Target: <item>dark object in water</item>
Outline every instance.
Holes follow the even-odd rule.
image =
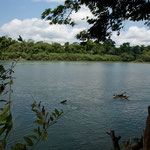
[[[67,100],[64,100],[59,103],[63,104],[66,104]]]
[[[115,99],[119,99],[117,98],[126,99],[128,100],[129,96],[123,95],[127,92],[125,92],[121,94],[116,94],[118,95],[114,94],[113,97]]]

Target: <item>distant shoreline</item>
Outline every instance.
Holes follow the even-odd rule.
[[[82,43],[76,43],[78,42],[71,43],[67,42],[63,44],[57,43],[50,43],[52,44],[41,42],[43,41],[34,43],[36,42],[32,41],[17,41],[12,39],[8,37],[2,36],[4,37],[0,37],[0,60],[12,60],[17,59],[21,60],[46,61],[103,61],[124,62],[150,62],[150,45],[146,46],[142,45],[142,46],[137,45],[135,46],[131,46],[130,43],[123,43],[120,47],[116,47],[114,41],[110,39],[105,40],[103,43],[96,43],[90,40],[86,42]]]
[[[107,54],[101,55],[95,54],[97,55],[87,54],[82,54],[74,53],[76,54],[70,53],[56,53],[40,54],[36,54],[30,55],[26,53],[17,53],[17,54],[14,55],[14,53],[2,53],[2,55],[0,61],[9,61],[13,60],[26,61],[91,61],[104,62],[108,61],[109,62],[150,62],[150,61],[145,61],[141,59],[131,60],[124,59],[123,57],[115,55],[109,55]]]

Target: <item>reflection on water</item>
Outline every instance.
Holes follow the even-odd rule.
[[[147,107],[150,103],[149,101],[150,83],[150,64],[140,63],[110,63],[88,62],[19,62],[15,69],[15,75],[13,99],[13,110],[16,132],[16,136],[20,141],[19,137],[30,133],[34,127],[33,120],[33,115],[30,109],[30,105],[32,102],[32,95],[37,101],[41,101],[46,106],[48,110],[52,111],[55,107],[59,109],[63,109],[66,114],[53,126],[49,130],[49,136],[46,142],[40,145],[37,149],[48,150],[94,150],[92,149],[109,150],[111,147],[111,139],[106,133],[106,131],[113,129],[117,134],[122,136],[122,141],[128,137],[139,136],[139,138],[145,125],[145,119],[147,115]],[[130,101],[114,100],[112,95],[118,93],[124,92],[125,90],[130,97]],[[67,98],[67,105],[62,105],[58,103]],[[9,62],[4,64],[8,66]]]

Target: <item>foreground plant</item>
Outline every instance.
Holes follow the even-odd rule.
[[[31,135],[25,136],[23,138],[25,142],[25,144],[20,143],[16,143],[15,145],[10,148],[13,150],[32,150],[36,147],[39,142],[43,141],[43,142],[47,139],[48,133],[48,131],[47,131],[50,126],[56,123],[57,120],[62,116],[63,112],[62,109],[60,113],[56,108],[55,111],[52,113],[46,112],[45,107],[41,105],[41,102],[40,102],[37,104],[35,100],[32,105],[31,104],[32,110],[35,114],[37,118],[38,119],[33,122],[37,125],[38,125],[36,129],[35,127],[33,130],[33,134],[32,132]]]
[[[11,93],[13,92],[12,88],[13,80],[12,74],[14,73],[13,68],[15,67],[16,63],[17,62],[13,63],[12,64],[10,68],[6,70],[1,64],[0,67],[0,96],[3,95],[8,95],[8,99],[7,100],[1,99],[0,100],[1,105],[2,103],[0,110],[0,149],[5,149],[7,142],[7,140],[11,130],[12,130],[13,124],[12,120],[11,105]],[[5,88],[8,86],[10,88]]]
[[[13,92],[12,88],[13,80],[13,75],[14,71],[13,70],[17,62],[14,62],[9,69],[5,69],[1,64],[0,67],[0,96],[8,96],[8,100],[0,99],[0,146],[0,150],[4,150],[6,148],[8,139],[11,136],[9,135],[13,136],[14,141],[14,145],[12,146],[11,147],[12,150],[32,150],[36,147],[39,142],[43,141],[43,142],[47,139],[48,133],[48,131],[47,131],[50,126],[56,123],[58,119],[62,116],[63,112],[62,110],[60,111],[59,111],[56,109],[51,113],[47,111],[43,105],[42,106],[40,101],[38,104],[35,100],[31,106],[33,113],[35,113],[37,119],[33,122],[37,125],[37,127],[33,129],[33,133],[29,134],[31,135],[25,136],[23,137],[24,141],[24,143],[17,142],[17,141],[15,138],[14,130],[13,125],[13,118],[11,110],[11,103],[12,105],[11,95]]]

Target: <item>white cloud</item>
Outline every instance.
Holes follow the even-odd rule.
[[[117,45],[121,45],[123,43],[128,42],[132,45],[150,45],[150,30],[145,27],[142,27],[132,26],[126,31],[122,31],[120,35],[118,37],[116,33],[113,33],[112,38],[116,43]]]
[[[66,0],[33,0],[31,1],[38,2],[46,2],[53,3],[51,2],[61,3],[65,1]]]
[[[77,25],[89,27],[89,25],[86,21],[86,17],[88,16],[89,18],[93,18],[94,17],[90,11],[88,7],[84,6],[82,6],[80,10],[79,9],[78,13],[73,12],[71,15],[71,17],[75,22]]]
[[[18,35],[21,35],[25,40],[32,39],[35,41],[43,41],[51,43],[52,42],[61,42],[59,43],[71,42],[76,41],[75,36],[76,34],[85,29],[84,27],[80,26],[73,28],[63,25],[49,25],[48,21],[43,20],[35,18],[31,18],[33,19],[27,19],[23,20],[15,19],[8,23],[3,25],[4,26],[0,27],[0,36],[4,35],[8,35],[8,36],[13,38],[16,39],[18,38]]]
[[[0,36],[7,35],[12,38],[17,39],[19,34],[20,35],[26,40],[31,39],[32,39],[37,42],[38,41],[43,41],[51,43],[52,42],[61,42],[59,43],[72,42],[77,41],[75,37],[76,34],[83,30],[88,28],[89,26],[86,22],[85,20],[80,20],[88,15],[91,18],[92,16],[89,10],[85,7],[84,7],[78,12],[80,13],[74,13],[70,16],[76,21],[78,25],[72,28],[70,26],[62,25],[49,25],[49,22],[47,21],[35,18],[30,19],[18,20],[20,19],[15,19],[10,22],[7,23],[0,27]],[[113,33],[112,38],[116,43],[116,45],[120,45],[123,43],[128,42],[132,45],[150,45],[150,30],[145,27],[131,26],[128,30],[124,31],[121,31],[120,36],[119,35],[118,37],[116,33]]]
[[[18,20],[20,19],[15,19],[7,23],[0,27],[0,36],[5,35],[7,35],[13,38],[17,39],[19,34],[20,35],[26,40],[31,39],[32,39],[35,41],[43,41],[51,43],[52,42],[58,42],[62,43],[67,42],[73,42],[78,40],[75,37],[76,34],[83,30],[88,28],[89,26],[86,21],[87,20],[81,20],[87,16],[92,17],[92,15],[90,11],[87,7],[83,6],[78,13],[73,12],[71,15],[71,17],[77,24],[76,26],[72,28],[72,27],[64,25],[49,25],[49,22],[47,21],[35,18],[30,19]]]

